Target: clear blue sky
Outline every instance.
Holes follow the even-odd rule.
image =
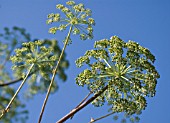
[[[78,38],[73,38],[73,44],[66,49],[67,57],[70,61],[70,67],[66,72],[68,75],[68,80],[64,83],[60,80],[58,81],[59,85],[59,91],[51,96],[50,96],[44,115],[42,123],[55,123],[60,118],[70,111],[73,107],[77,105],[79,102],[88,92],[86,88],[78,87],[75,83],[74,79],[81,69],[76,68],[74,61],[80,56],[84,54],[87,49],[92,49],[94,41],[105,38],[109,38],[115,34],[124,40],[133,40],[150,49],[152,53],[156,56],[156,61],[155,65],[161,76],[158,82],[156,90],[157,90],[156,97],[148,99],[148,105],[145,111],[142,112],[140,123],[170,123],[170,84],[169,79],[170,73],[168,70],[170,70],[170,0],[76,0],[76,2],[82,2],[93,11],[93,16],[96,21],[94,36],[95,36],[94,40],[82,41],[78,40]],[[64,3],[66,0],[0,0],[0,31],[2,31],[4,27],[14,27],[12,26],[24,27],[27,31],[31,33],[32,38],[37,38],[41,39],[48,38],[55,38],[62,42],[64,34],[60,33],[56,34],[57,35],[48,34],[48,30],[49,26],[45,24],[47,13],[56,12],[55,5],[59,3]],[[90,119],[90,117],[98,117],[106,113],[108,107],[98,108],[94,108],[93,106],[89,106],[78,113],[72,120],[68,120],[68,123],[87,123]],[[30,113],[28,123],[37,123],[39,114],[45,95],[37,95],[32,100],[26,101],[27,107]],[[119,123],[112,120],[111,116],[97,123]],[[63,46],[61,42],[60,44],[61,48]],[[23,97],[21,97],[22,101]]]

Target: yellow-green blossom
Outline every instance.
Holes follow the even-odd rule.
[[[111,36],[110,40],[106,39],[96,41],[94,45],[95,49],[87,51],[84,56],[80,57],[76,62],[76,65],[79,67],[86,65],[90,68],[86,69],[79,74],[76,79],[76,83],[80,86],[84,86],[86,85],[91,92],[96,93],[102,89],[107,86],[107,89],[92,103],[96,106],[102,106],[106,101],[110,105],[110,109],[114,112],[124,112],[128,114],[126,115],[131,115],[136,114],[144,110],[147,105],[146,100],[146,96],[154,96],[156,91],[155,90],[158,78],[160,77],[158,73],[153,64],[155,60],[154,56],[148,49],[141,46],[137,43],[133,41],[125,42],[116,36]]]
[[[96,25],[95,24],[95,22],[93,18],[91,18],[91,13],[92,13],[90,9],[86,9],[82,3],[78,4],[77,4],[73,1],[68,1],[67,3],[66,1],[66,6],[65,6],[61,4],[56,5],[56,8],[60,10],[64,13],[65,16],[61,16],[59,13],[53,14],[55,13],[52,13],[47,16],[48,20],[45,22],[48,24],[52,24],[56,22],[59,22],[59,26],[52,27],[49,29],[49,33],[55,34],[57,30],[63,31],[64,30],[69,26],[73,26],[72,31],[73,34],[80,35],[80,39],[82,40],[91,39],[93,38],[93,30],[92,26]]]

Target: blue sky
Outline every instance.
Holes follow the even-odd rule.
[[[64,83],[60,80],[58,81],[59,85],[59,89],[57,93],[50,96],[43,118],[42,123],[53,123],[70,111],[71,111],[88,92],[86,88],[78,87],[75,83],[74,77],[82,70],[75,67],[75,61],[76,59],[84,54],[86,50],[92,49],[94,41],[105,38],[109,38],[114,35],[116,35],[126,41],[131,40],[138,42],[143,46],[149,48],[156,57],[156,67],[161,76],[158,82],[156,90],[157,90],[156,97],[148,99],[148,105],[145,111],[142,112],[140,123],[169,123],[170,119],[170,84],[169,79],[170,71],[170,53],[169,49],[170,45],[170,0],[75,0],[77,3],[80,2],[84,3],[86,7],[91,9],[93,12],[93,17],[96,21],[96,25],[94,29],[94,40],[81,41],[77,38],[73,37],[73,41],[72,45],[69,45],[66,51],[67,57],[70,61],[70,67],[66,72],[68,75],[68,80]],[[60,41],[60,46],[63,47],[62,41],[65,35],[61,33],[55,34],[57,35],[48,34],[48,28],[51,26],[45,25],[47,14],[58,11],[55,8],[56,4],[65,2],[65,0],[0,0],[0,31],[2,31],[4,27],[11,27],[16,26],[25,28],[30,33],[32,38],[46,39],[44,38],[56,39]],[[91,116],[92,117],[96,118],[106,113],[108,107],[96,108],[90,105],[88,107],[78,113],[72,120],[68,120],[68,123],[85,123],[89,122]],[[35,123],[37,122],[42,103],[45,96],[39,94],[32,99],[34,100],[24,101],[21,95],[21,99],[25,102],[30,113],[28,123]],[[99,123],[118,123],[118,121],[113,121],[112,116],[98,122]]]

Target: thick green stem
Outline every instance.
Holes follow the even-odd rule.
[[[1,116],[0,115],[0,120],[6,112],[8,112],[12,103],[21,89],[29,76],[29,74],[30,74],[32,69],[34,65],[35,64],[32,64],[29,69],[27,73],[19,87],[16,92],[11,99],[7,106],[4,110]]]
[[[48,99],[52,86],[53,83],[58,69],[60,63],[65,50],[67,45],[70,38],[71,33],[72,29],[72,25],[71,24],[69,31],[68,36],[67,34],[66,40],[64,44],[64,46],[61,53],[58,61],[56,66],[53,71],[53,73],[49,87],[45,98],[44,101],[40,114],[38,122],[39,123],[41,122],[42,118],[45,108],[46,104],[48,100]]]

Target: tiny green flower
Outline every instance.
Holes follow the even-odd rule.
[[[76,5],[75,4],[75,2],[73,1],[69,1],[65,3],[70,6]]]
[[[54,20],[50,19],[46,21],[47,24],[51,24],[53,21]]]
[[[88,37],[84,34],[80,34],[80,39],[82,40],[86,40],[87,38]]]
[[[78,28],[74,28],[73,30],[73,34],[80,34],[80,30]]]
[[[95,24],[95,22],[93,18],[87,18],[90,17],[92,12],[91,11],[90,9],[86,9],[84,5],[82,3],[78,4],[77,4],[73,1],[69,1],[65,4],[69,7],[67,7],[61,4],[56,5],[56,8],[60,10],[64,13],[65,17],[61,17],[59,13],[53,14],[55,13],[52,13],[47,16],[48,20],[46,22],[47,24],[51,24],[55,22],[59,22],[60,25],[56,27],[52,27],[49,29],[49,33],[55,34],[57,30],[63,31],[64,30],[69,26],[72,26],[72,33],[78,35],[80,35],[80,39],[82,40],[91,39],[93,38],[93,30],[92,26],[96,25]]]
[[[88,21],[91,25],[95,25],[95,22],[93,18],[89,18]]]
[[[58,29],[57,27],[53,27],[49,29],[49,33],[55,34]]]
[[[59,9],[63,9],[64,7],[64,5],[60,4],[56,5],[56,8]]]
[[[66,26],[62,24],[61,24],[59,28],[57,28],[61,31],[65,30],[66,28]]]
[[[51,18],[55,16],[55,14],[53,13],[49,14],[48,14],[47,18]]]

